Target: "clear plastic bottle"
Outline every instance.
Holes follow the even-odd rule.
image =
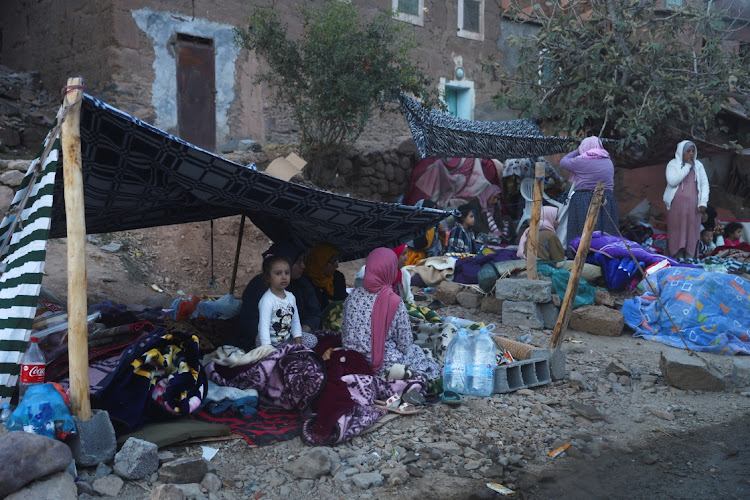
[[[0,412],[0,423],[5,426],[7,427],[12,413],[11,406],[9,403],[5,403],[7,404],[2,405],[2,408]]]
[[[443,382],[444,389],[454,391],[460,393],[466,393],[466,369],[467,365],[471,360],[471,339],[470,334],[466,329],[460,328],[447,348]]]
[[[21,368],[21,372],[19,380],[19,401],[22,399],[27,389],[32,385],[41,384],[45,383],[45,374],[46,360],[41,350],[38,345],[38,337],[31,337],[29,345],[22,359]]]
[[[466,386],[468,394],[486,397],[491,395],[494,387],[494,374],[496,363],[496,347],[494,342],[490,336],[487,328],[482,328],[474,338],[471,343],[471,360],[467,367]]]

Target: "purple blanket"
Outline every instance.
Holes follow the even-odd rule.
[[[479,271],[485,264],[513,260],[517,259],[515,249],[502,249],[488,255],[482,256],[470,257],[458,259],[456,263],[454,277],[453,281],[465,284],[478,284],[478,275]]]
[[[262,405],[302,411],[308,408],[321,391],[325,382],[325,371],[322,358],[302,345],[288,344],[278,349],[262,360],[249,366],[247,370],[233,370],[231,377],[226,378],[217,371],[218,367],[213,362],[208,364],[205,369],[210,380],[220,385],[235,387],[243,389],[252,388],[258,391]]]
[[[629,246],[632,253],[639,262],[645,262],[646,266],[654,264],[663,260],[667,260],[671,266],[696,267],[696,266],[681,263],[670,257],[649,251],[637,243],[626,239],[624,241],[620,237],[603,234],[599,231],[595,231],[592,236],[591,249],[602,253],[609,257],[620,259],[625,258],[632,258],[624,242]],[[570,245],[576,252],[580,242],[580,236],[570,241]]]

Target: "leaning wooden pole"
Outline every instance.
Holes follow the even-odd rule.
[[[537,162],[535,166],[535,171],[532,210],[527,241],[528,243],[525,251],[526,255],[526,260],[527,278],[531,280],[538,280],[537,265],[538,237],[539,235],[539,223],[541,215],[543,195],[543,185],[546,166],[544,162]]]
[[[603,199],[604,187],[604,183],[598,183],[594,191],[587,215],[580,241],[571,271],[565,294],[550,342],[550,348],[558,348],[560,344],[561,332],[567,328],[569,322],[573,304],[576,296],[582,270],[585,263],[585,260],[590,248],[592,236],[596,224]]]
[[[232,277],[231,281],[229,294],[233,295],[235,290],[236,280],[238,269],[239,261],[241,250],[241,246],[244,232],[245,220],[246,216],[243,214],[241,217],[235,256]]]
[[[68,78],[65,93],[65,105],[69,107],[62,126],[63,174],[67,232],[68,341],[70,393],[71,409],[73,414],[83,421],[91,419],[91,410],[89,394],[89,380],[87,314],[87,282],[85,256],[86,229],[85,225],[80,126],[81,101],[83,94],[83,79],[79,77]]]

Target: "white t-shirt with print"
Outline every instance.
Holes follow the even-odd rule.
[[[264,294],[259,302],[259,318],[258,333],[256,342],[257,346],[270,345],[278,347],[290,340],[290,336],[294,338],[301,337],[302,332],[295,295],[285,290],[285,298],[278,298],[269,288]]]

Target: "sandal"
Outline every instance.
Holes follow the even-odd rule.
[[[441,399],[442,403],[453,406],[459,406],[462,402],[461,396],[457,392],[450,390],[446,390],[441,394]]]
[[[411,391],[407,392],[402,395],[402,401],[411,404],[415,406],[420,406],[425,404],[426,399],[421,393],[416,390]]]
[[[381,408],[394,413],[407,415],[412,414],[419,413],[420,410],[416,408],[413,404],[406,402],[399,404],[401,397],[397,394],[395,394],[389,398],[385,402],[377,400],[374,401],[376,407]]]

